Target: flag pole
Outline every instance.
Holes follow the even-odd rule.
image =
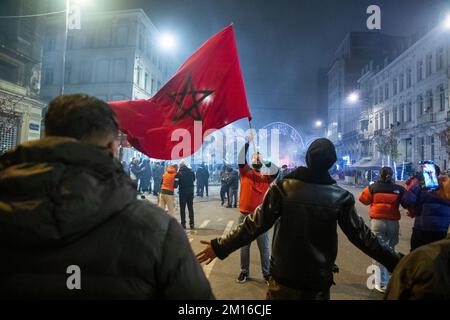
[[[252,136],[252,143],[254,150],[254,152],[257,152],[255,143],[254,138],[255,140],[255,136]],[[248,117],[248,122],[251,133],[252,134],[253,134],[253,130],[251,122],[251,121]]]

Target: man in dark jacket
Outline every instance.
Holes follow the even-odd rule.
[[[184,229],[186,229],[186,213],[185,215],[186,205],[188,206],[190,227],[193,230],[195,226],[194,221],[194,209],[193,207],[194,189],[195,173],[191,169],[187,167],[185,163],[181,163],[180,168],[175,178],[175,185],[177,185],[179,190],[179,198],[180,210],[181,224]]]
[[[149,194],[152,192],[151,182],[152,176],[152,172],[149,159],[144,159],[141,164],[140,167],[141,174],[140,177],[140,184],[139,189],[138,191],[143,193],[146,192]]]
[[[161,186],[164,173],[164,166],[163,164],[158,162],[157,164],[156,162],[155,168],[153,174],[154,186],[153,191],[153,195],[158,196],[161,191]]]
[[[196,260],[184,231],[176,221],[155,205],[138,200],[134,183],[127,176],[114,156],[116,152],[118,127],[113,112],[105,102],[85,95],[69,95],[55,98],[50,104],[45,120],[45,138],[21,145],[0,157],[0,298],[5,299],[205,299],[212,297],[210,287],[200,265]]]
[[[265,197],[263,204],[257,208],[254,213],[247,216],[242,224],[222,238],[202,242],[208,247],[197,255],[200,262],[211,262],[216,256],[223,260],[232,252],[252,241],[275,225],[271,261],[271,278],[269,282],[268,299],[329,299],[331,286],[333,282],[333,268],[337,253],[337,223],[351,242],[361,250],[387,267],[392,272],[399,260],[399,255],[390,248],[384,246],[365,224],[362,218],[356,214],[353,195],[337,185],[328,172],[337,159],[334,145],[328,139],[318,139],[312,143],[307,152],[306,159],[307,167],[301,167],[281,181],[272,185]]]
[[[231,207],[237,208],[237,195],[239,187],[239,175],[237,171],[230,167],[228,167],[227,170],[229,175],[227,185],[228,183],[229,189],[229,195],[227,208],[233,208]]]

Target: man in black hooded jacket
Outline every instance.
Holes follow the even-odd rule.
[[[356,213],[352,194],[338,186],[327,172],[337,160],[334,144],[326,139],[318,139],[312,143],[307,152],[306,159],[307,167],[301,167],[277,183],[272,185],[265,197],[264,202],[235,229],[222,237],[211,241],[201,241],[208,247],[197,255],[200,262],[210,263],[216,256],[223,259],[239,248],[249,243],[268,230],[274,225],[271,262],[271,278],[269,282],[268,299],[310,299],[325,300],[330,298],[330,288],[333,282],[333,270],[337,252],[337,223],[352,243],[365,253],[386,266],[388,270],[392,271],[400,259],[399,255],[390,248],[384,246],[365,224],[362,218]]]
[[[200,265],[195,258],[184,231],[175,220],[153,204],[137,200],[136,187],[114,157],[117,147],[118,126],[113,112],[106,103],[95,98],[83,95],[69,95],[55,98],[50,104],[45,120],[45,138],[23,144],[0,157],[0,298],[17,299],[207,299],[212,297],[210,286]]]

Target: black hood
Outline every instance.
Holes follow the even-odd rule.
[[[122,210],[136,199],[136,191],[133,183],[125,174],[120,164],[107,149],[79,142],[70,138],[56,137],[49,137],[37,141],[26,143],[0,157],[0,244],[15,247],[36,247],[66,244],[77,239],[98,226]]]
[[[337,157],[335,147],[331,141],[325,138],[321,138],[314,141],[310,146],[307,151],[306,158],[306,163],[309,168],[314,171],[319,172],[324,172],[329,170],[334,164],[337,160]]]

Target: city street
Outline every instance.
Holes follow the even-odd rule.
[[[253,300],[266,299],[266,286],[261,273],[259,251],[255,242],[251,248],[250,280],[243,284],[234,282],[240,271],[240,261],[239,250],[233,253],[223,261],[216,259],[209,266],[204,265],[205,273],[211,284],[214,293],[217,299],[242,300],[248,299]],[[365,272],[371,263],[371,259],[365,255],[350,243],[342,232],[338,228],[339,240],[339,249],[336,263],[339,267],[340,271],[335,277],[336,286],[332,286],[331,299],[337,300],[382,299],[382,295],[376,291],[367,289],[366,282],[369,275]],[[201,251],[204,246],[199,241],[204,240],[209,240],[220,236],[237,225],[239,216],[239,209],[229,209],[220,205],[218,187],[210,187],[210,197],[195,198],[194,203],[196,229],[193,231],[187,230],[187,235],[195,253]],[[400,242],[396,249],[403,253],[409,252],[409,242],[412,228],[413,220],[406,216],[403,209],[400,224]],[[368,208],[357,201],[357,211],[363,217],[367,224],[369,223]],[[362,190],[361,188],[345,187],[353,193],[356,199]],[[176,217],[179,221],[179,211],[177,206]],[[155,202],[155,198],[151,196],[150,201]],[[272,239],[272,229],[269,237]]]

